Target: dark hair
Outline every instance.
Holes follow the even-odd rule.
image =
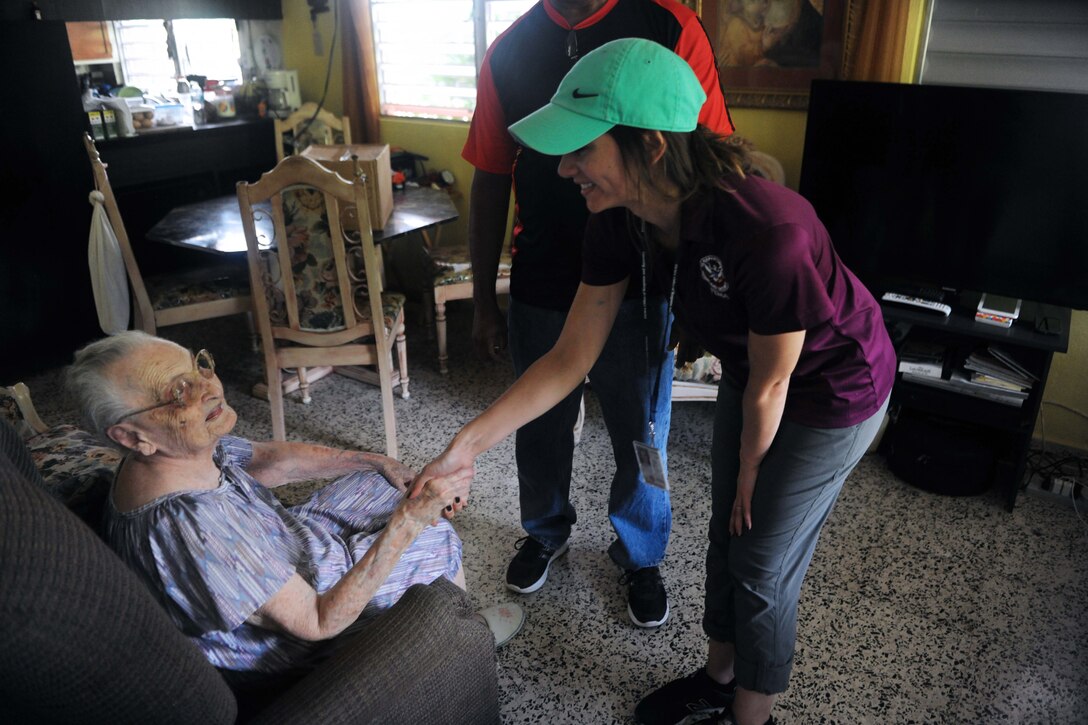
[[[744,178],[748,162],[745,150],[701,125],[691,132],[662,132],[666,145],[664,156],[660,159],[660,175],[654,171],[644,139],[645,130],[617,124],[609,132],[618,145],[629,175],[647,184],[657,193],[683,201],[699,192],[714,188],[729,189],[729,177]],[[675,186],[678,192],[674,192],[661,186],[662,175],[664,180]]]

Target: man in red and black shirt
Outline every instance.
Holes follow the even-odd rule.
[[[734,129],[723,99],[710,41],[695,12],[673,0],[541,0],[493,42],[487,52],[479,76],[476,108],[463,155],[476,169],[471,192],[469,234],[474,282],[474,344],[481,355],[498,358],[508,344],[516,374],[520,375],[556,342],[580,280],[582,240],[588,213],[578,187],[557,175],[557,159],[520,147],[507,131],[508,126],[548,103],[563,77],[581,56],[609,41],[633,36],[656,41],[688,60],[708,95],[698,122],[726,136]],[[609,555],[626,573],[630,619],[638,626],[657,627],[669,617],[668,601],[658,567],[665,554],[671,525],[668,491],[645,482],[639,471],[632,442],[639,441],[661,449],[663,462],[670,421],[672,354],[664,350],[670,319],[664,298],[650,297],[644,318],[641,290],[633,283],[606,346],[590,375],[612,441],[616,463],[608,509],[616,536]],[[516,443],[522,524],[527,534],[507,572],[507,587],[526,594],[543,587],[551,562],[564,553],[576,515],[569,498],[574,443],[572,431],[577,418],[582,391],[576,390],[553,410],[517,431]],[[509,317],[505,330],[494,288],[512,187],[516,203]]]

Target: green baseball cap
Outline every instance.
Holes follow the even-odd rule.
[[[706,95],[695,73],[686,61],[660,44],[646,39],[626,38],[604,44],[581,58],[564,77],[550,103],[510,126],[509,131],[523,145],[547,155],[562,155],[581,148],[619,124],[649,130],[687,132],[695,130]]]

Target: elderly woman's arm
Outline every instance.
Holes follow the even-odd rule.
[[[404,499],[394,512],[390,520],[363,557],[331,588],[320,595],[296,573],[287,582],[276,594],[248,618],[248,622],[257,626],[287,633],[303,640],[314,641],[332,638],[342,632],[357,619],[367,604],[389,576],[399,559],[423,529],[437,520],[446,506],[452,504],[456,498],[467,497],[473,471],[468,469],[451,476],[430,479],[420,495],[413,499]]]
[[[297,481],[341,476],[360,470],[376,470],[402,492],[415,475],[411,469],[390,457],[374,453],[336,449],[323,446],[290,442],[254,442],[252,446],[252,459],[246,470],[266,487],[275,487]]]

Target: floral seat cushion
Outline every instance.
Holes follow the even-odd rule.
[[[74,426],[61,425],[33,436],[25,442],[49,492],[92,526],[98,525],[112,479],[122,457],[120,452],[99,442],[95,436]]]
[[[250,292],[249,280],[244,271],[225,272],[204,277],[196,274],[178,276],[145,278],[145,284],[154,309],[163,310],[197,303],[248,296]]]
[[[435,263],[436,271],[433,284],[437,286],[449,285],[472,280],[472,268],[467,247],[445,248],[433,251],[431,256]],[[498,272],[498,277],[509,277],[511,272],[512,259],[509,253],[505,252],[500,257]]]
[[[0,417],[10,423],[29,449],[30,456],[47,490],[93,527],[97,527],[110,485],[122,457],[119,451],[103,444],[93,435],[72,425],[48,427],[37,417],[25,386],[19,385],[0,388]]]

